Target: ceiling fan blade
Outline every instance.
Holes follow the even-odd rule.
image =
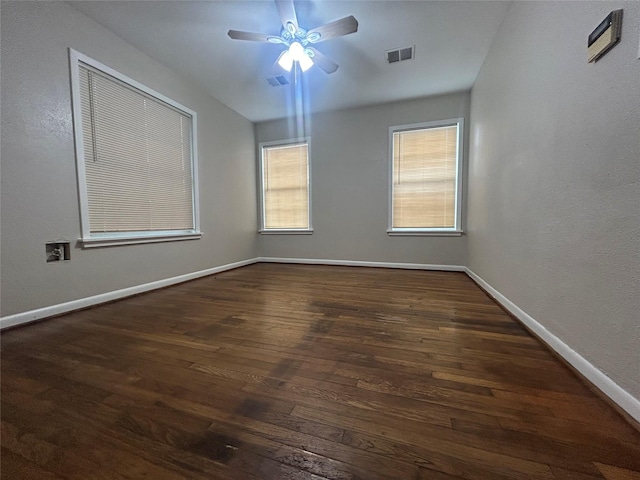
[[[275,0],[276,5],[280,16],[283,27],[293,35],[298,29],[298,22],[293,1],[294,0]]]
[[[312,57],[313,63],[328,74],[334,73],[338,69],[339,65],[316,49],[312,47],[307,47],[307,50],[309,50],[313,53]]]
[[[320,26],[308,31],[307,38],[311,43],[316,43],[333,38],[346,35],[357,32],[358,28],[358,22],[353,16],[349,16],[321,26]]]
[[[277,36],[269,35],[258,33],[242,31],[234,30],[229,30],[228,35],[231,39],[253,41],[257,42],[276,43],[282,43],[281,39]]]

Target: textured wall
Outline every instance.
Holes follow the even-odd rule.
[[[638,56],[640,9],[638,2],[513,2],[472,90],[469,213],[469,265],[471,269],[635,397],[640,398],[640,63]],[[622,42],[595,64],[586,63],[586,37],[612,9],[624,8]]]
[[[1,216],[2,316],[9,315],[196,271],[254,257],[257,250],[254,140],[252,123],[197,89],[186,80],[143,54],[63,2],[2,2],[2,78],[2,155]],[[201,227],[204,233],[201,240],[82,250],[74,245],[81,236],[73,138],[68,51],[70,46],[198,112]],[[70,261],[46,264],[45,259],[45,241],[67,239],[73,243]]]
[[[306,134],[311,137],[310,148],[312,179],[313,235],[261,235],[261,256],[454,265],[464,265],[466,261],[466,237],[408,237],[388,236],[389,158],[389,126],[465,117],[468,121],[469,93],[450,95],[312,115],[307,121]],[[256,124],[257,142],[289,139],[305,133],[295,129],[295,122],[281,120]]]

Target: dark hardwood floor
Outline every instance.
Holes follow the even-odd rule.
[[[3,332],[1,365],[2,479],[315,479],[573,479],[640,479],[640,433],[636,431],[462,273],[414,271],[347,267],[258,264]]]

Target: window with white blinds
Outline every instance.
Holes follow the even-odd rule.
[[[83,240],[88,243],[92,241],[117,243],[125,238],[154,239],[167,239],[199,236],[197,215],[196,158],[193,148],[196,117],[195,113],[138,83],[74,51],[76,59],[74,105],[79,177],[83,218]]]
[[[310,193],[308,140],[285,144],[271,145],[262,145],[261,152],[262,219],[262,232],[275,231],[283,232],[290,231],[311,231],[310,212]]]
[[[392,127],[390,131],[391,155],[391,183],[390,232],[458,232],[460,219],[459,204],[460,145],[462,120]]]

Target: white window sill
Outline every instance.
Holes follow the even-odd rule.
[[[281,234],[288,235],[309,235],[313,234],[313,229],[304,230],[290,229],[263,229],[258,231],[262,235],[277,235]]]
[[[79,240],[83,248],[94,248],[114,246],[164,242],[190,240],[200,239],[202,236],[202,232],[197,232],[163,233],[156,232],[147,234],[113,235],[96,236],[88,238],[84,238]]]
[[[464,232],[460,230],[387,230],[387,235],[392,236],[461,236]]]

